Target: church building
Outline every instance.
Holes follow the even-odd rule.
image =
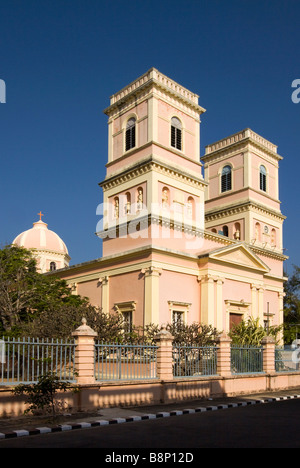
[[[105,179],[99,184],[103,192],[103,201],[99,204],[98,213],[101,217],[96,234],[102,240],[103,250],[102,257],[82,264],[56,269],[55,274],[67,280],[75,293],[88,297],[92,304],[100,307],[108,314],[121,313],[127,322],[141,327],[151,323],[164,324],[181,320],[188,324],[197,322],[214,326],[220,331],[228,332],[233,324],[249,317],[259,318],[261,324],[280,325],[283,321],[283,262],[282,227],[285,217],[281,214],[278,187],[279,154],[275,145],[248,128],[206,146],[204,155],[200,157],[200,121],[205,109],[198,104],[200,97],[153,68],[111,97],[109,106],[104,111],[108,119],[108,156]]]

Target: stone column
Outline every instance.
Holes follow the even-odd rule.
[[[205,276],[200,278],[201,286],[201,313],[203,324],[215,326],[215,282],[214,277],[209,274]]]
[[[263,327],[264,321],[264,288],[260,287],[258,289],[258,315],[260,323],[260,325],[262,325]]]
[[[172,345],[174,338],[164,327],[154,338],[155,342],[158,347],[157,354],[157,377],[162,380],[173,380],[173,347]]]
[[[217,330],[222,330],[226,327],[226,323],[224,323],[223,312],[223,287],[224,281],[223,279],[218,277],[216,280],[216,326]]]
[[[90,384],[95,382],[95,364],[94,360],[95,354],[95,338],[98,334],[88,326],[85,317],[82,320],[82,325],[77,328],[71,335],[75,337],[76,344],[75,359],[75,370],[77,373],[77,384]]]
[[[263,371],[267,373],[271,373],[275,372],[275,342],[274,338],[270,336],[267,336],[262,339],[261,343],[263,347]]]
[[[217,338],[216,343],[218,348],[217,353],[217,374],[221,376],[226,376],[231,375],[231,339],[225,332]]]

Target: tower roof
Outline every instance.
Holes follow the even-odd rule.
[[[32,228],[25,231],[21,233],[14,239],[13,244],[22,247],[29,249],[43,250],[50,251],[63,254],[68,255],[68,250],[65,243],[63,241],[55,232],[48,229],[48,225],[40,219],[40,220],[34,223]]]

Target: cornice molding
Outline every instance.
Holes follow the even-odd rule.
[[[267,215],[278,221],[283,221],[287,218],[280,213],[257,203],[253,201],[247,201],[243,203],[216,209],[205,212],[205,218],[207,222],[220,219],[230,215],[243,213],[251,210],[255,211],[261,214]],[[206,203],[207,203],[211,200],[207,200]]]
[[[124,183],[135,179],[140,176],[148,173],[153,170],[164,174],[177,180],[185,183],[191,186],[206,187],[207,185],[203,178],[199,178],[184,171],[177,167],[171,166],[152,155],[130,167],[126,168],[121,172],[117,174],[113,174],[98,184],[104,191],[118,186]]]
[[[151,214],[134,218],[134,223],[139,225],[141,230],[146,229],[153,224],[189,235],[193,235],[196,237],[215,241],[222,245],[229,245],[236,244],[237,241],[224,236],[213,233],[211,231],[200,229],[192,225],[186,223],[178,222],[173,219],[165,218],[162,216]],[[128,220],[120,224],[114,225],[96,233],[97,236],[102,239],[111,238],[118,238],[120,234],[121,236],[128,234],[130,225],[133,220]]]
[[[201,158],[205,161],[216,158],[216,155],[219,155],[225,151],[231,150],[235,147],[241,147],[246,146],[250,143],[254,149],[258,149],[262,151],[265,156],[267,154],[278,161],[284,159],[279,155],[277,153],[277,146],[267,140],[259,135],[248,128],[242,130],[242,131],[206,146],[205,149],[206,150],[205,155]]]
[[[185,88],[171,79],[164,75],[155,68],[151,68],[150,70],[110,97],[110,106],[103,111],[106,115],[111,116],[115,111],[120,112],[129,102],[136,101],[137,98],[140,98],[141,94],[145,95],[154,89],[162,91],[172,99],[174,99],[182,105],[191,109],[199,114],[205,112],[205,109],[198,104],[198,100],[199,96]]]

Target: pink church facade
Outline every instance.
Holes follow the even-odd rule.
[[[283,320],[283,261],[282,228],[284,217],[281,212],[278,190],[279,157],[276,146],[251,130],[247,129],[207,146],[204,156],[200,157],[200,130],[201,114],[206,111],[198,103],[198,96],[153,68],[110,98],[110,106],[104,111],[108,118],[108,156],[105,179],[99,184],[103,192],[102,215],[97,234],[102,241],[103,249],[102,258],[56,271],[56,275],[67,280],[75,293],[88,297],[91,303],[109,314],[121,313],[126,320],[138,326],[154,323],[164,324],[179,320],[189,323],[197,322],[212,325],[220,331],[228,332],[232,324],[249,317],[258,318],[262,324],[279,325]]]

